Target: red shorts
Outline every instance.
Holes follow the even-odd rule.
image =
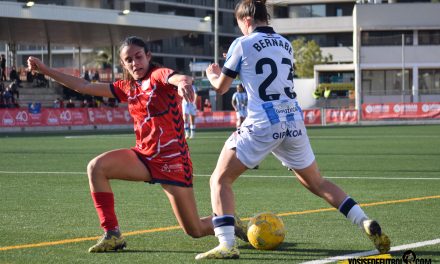
[[[192,172],[193,174],[192,163],[188,151],[181,155],[174,157],[170,158],[166,158],[156,157],[152,159],[149,159],[144,155],[134,148],[131,149],[137,154],[137,156],[147,168],[151,175],[151,184],[157,183],[173,185],[185,187],[192,187],[193,185],[192,181],[193,177]]]

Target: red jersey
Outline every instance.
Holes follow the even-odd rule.
[[[178,95],[176,87],[168,83],[168,78],[175,72],[167,68],[159,68],[153,67],[141,81],[131,81],[121,80],[114,82],[111,88],[116,98],[123,102],[128,102],[128,108],[131,115],[134,120],[134,129],[136,137],[136,143],[135,150],[149,158],[170,158],[187,153],[188,149],[184,136],[183,121],[180,107],[181,97]]]

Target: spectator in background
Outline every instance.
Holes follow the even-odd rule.
[[[117,107],[117,100],[114,98],[108,98],[107,103],[108,107]]]
[[[194,97],[193,101],[189,102],[185,101],[187,100],[182,100],[182,107],[184,126],[185,133],[185,137],[186,139],[190,139],[194,138],[195,134],[196,125],[195,123],[195,119],[197,111],[196,101],[197,99],[197,89],[194,85],[193,81],[192,88],[194,92]]]
[[[4,104],[6,108],[12,108],[13,106],[13,96],[11,92],[10,93],[10,88],[8,87],[7,86],[4,92],[3,91],[3,96]]]
[[[85,79],[85,80],[90,82],[91,80],[89,70],[84,67],[86,66],[83,66],[83,79]]]
[[[75,104],[72,99],[69,99],[69,100],[66,105],[66,108],[75,108]]]
[[[30,104],[29,102],[28,108],[28,112],[32,114],[36,114],[41,113],[41,103],[35,102],[31,102]]]
[[[247,103],[248,101],[247,94],[242,84],[239,84],[236,86],[237,90],[233,95],[232,98],[231,103],[236,113],[237,122],[236,123],[236,127],[239,128],[247,116]]]
[[[15,66],[13,66],[11,70],[9,76],[11,82],[16,81],[16,83],[18,87],[23,87],[20,85],[21,81],[20,78]]]
[[[92,78],[92,82],[99,82],[100,80],[100,78],[98,70],[95,70],[95,71]]]
[[[4,54],[2,54],[0,58],[0,73],[1,71],[0,81],[4,81],[8,80],[6,78],[6,59]]]
[[[33,83],[34,77],[34,76],[30,70],[26,70],[26,81],[29,83]]]
[[[9,87],[14,99],[17,98],[17,99],[19,98],[18,83],[16,79],[11,83],[10,83]]]
[[[83,100],[81,104],[81,107],[84,108],[93,107],[93,102],[86,98],[86,99]]]
[[[94,107],[100,107],[104,105],[103,102],[103,97],[99,97],[95,96],[94,95],[93,100]]]
[[[62,99],[58,98],[56,98],[53,103],[53,108],[64,108],[64,103]]]
[[[211,112],[212,110],[212,106],[209,99],[207,98],[206,98],[203,105],[203,111],[206,112]]]
[[[49,81],[46,79],[44,74],[38,73],[37,76],[37,81],[39,86],[37,87],[48,87]]]
[[[5,86],[3,82],[3,81],[0,80],[0,108],[4,108],[5,107],[3,93],[4,95],[5,90]]]
[[[48,81],[45,77],[44,74],[39,73],[35,73],[33,76],[33,83],[32,87],[48,87]]]

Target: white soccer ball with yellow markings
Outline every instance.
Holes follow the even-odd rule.
[[[247,234],[250,244],[255,248],[261,250],[269,250],[277,248],[284,240],[285,236],[285,229],[283,221],[276,215],[272,213],[268,212],[263,212],[265,213],[260,213],[251,218],[248,224],[248,229]]]

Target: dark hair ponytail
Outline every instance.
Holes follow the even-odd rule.
[[[270,15],[268,13],[266,6],[266,0],[242,0],[236,5],[235,9],[234,14],[237,19],[240,19],[248,16],[253,18],[254,20],[268,23],[270,19]]]
[[[120,54],[123,48],[130,45],[134,45],[143,48],[143,49],[146,55],[151,50],[149,50],[147,42],[142,39],[142,38],[135,36],[130,36],[128,37],[122,41],[119,50],[119,54]],[[128,73],[128,72],[124,67],[123,72],[123,79],[125,80],[132,81],[134,80],[132,76]],[[150,61],[150,70],[153,68],[158,67],[162,67],[161,65]]]

